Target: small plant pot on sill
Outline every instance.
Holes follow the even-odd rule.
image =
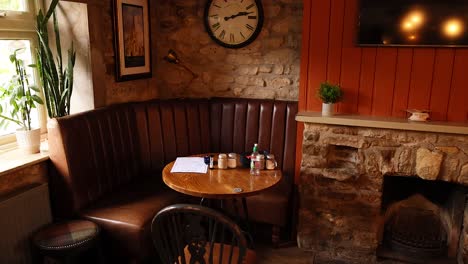
[[[322,116],[333,116],[334,114],[334,104],[332,103],[322,103]]]
[[[21,149],[23,153],[28,154],[30,154],[39,153],[40,147],[40,128],[36,128],[38,129],[27,130],[19,129],[16,132],[16,138],[19,149]]]

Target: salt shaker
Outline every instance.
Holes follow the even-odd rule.
[[[265,156],[262,154],[258,155],[257,158],[258,160],[257,161],[259,165],[258,165],[260,170],[264,170],[265,168]]]
[[[237,166],[237,157],[236,153],[229,153],[228,156],[228,168],[236,168]]]
[[[227,161],[228,163],[227,159],[227,155],[225,154],[219,154],[218,157],[218,169],[227,169],[228,166]]]
[[[277,163],[273,154],[268,154],[266,160],[266,169],[269,170],[273,170],[277,167]]]

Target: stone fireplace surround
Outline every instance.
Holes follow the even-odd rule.
[[[439,180],[468,186],[468,136],[453,134],[376,128],[309,123],[305,123],[300,184],[300,203],[298,233],[298,244],[302,249],[314,251],[316,258],[324,261],[319,263],[377,263],[376,252],[379,242],[379,230],[384,217],[381,209],[384,176],[416,176],[429,181]],[[460,238],[460,257],[468,264],[468,208],[465,206],[464,221]]]

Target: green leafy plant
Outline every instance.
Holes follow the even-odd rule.
[[[340,87],[341,86],[337,85],[331,84],[327,82],[320,83],[320,87],[318,91],[318,96],[323,102],[327,104],[339,102],[343,96],[343,92]]]
[[[55,10],[60,0],[53,0],[45,14],[40,10],[37,17],[37,34],[39,42],[39,46],[37,50],[37,65],[40,77],[47,108],[49,118],[65,116],[70,114],[70,102],[73,89],[73,82],[74,78],[73,69],[75,64],[76,54],[73,44],[68,51],[68,58],[65,67],[62,56],[62,52],[58,22]],[[53,19],[53,27],[55,36],[56,50],[56,62],[49,44],[49,36],[47,26],[49,20],[52,15]]]
[[[14,64],[16,73],[5,86],[0,86],[0,101],[6,102],[2,105],[0,105],[0,126],[5,127],[10,123],[14,123],[20,126],[25,130],[31,130],[31,113],[32,109],[36,108],[36,104],[43,104],[42,99],[35,93],[40,93],[40,91],[35,85],[30,85],[24,63],[24,61],[18,57],[18,52],[23,49],[17,49],[10,56],[10,61]]]

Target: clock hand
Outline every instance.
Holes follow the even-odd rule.
[[[224,20],[227,21],[227,20],[235,18],[239,16],[245,16],[254,12],[239,12],[239,13],[228,17],[224,17]]]

